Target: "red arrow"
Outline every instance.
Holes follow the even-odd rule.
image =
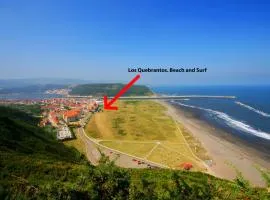
[[[112,100],[108,102],[108,97],[106,96],[104,96],[104,109],[111,110],[116,110],[119,108],[115,106],[111,106],[114,102],[128,90],[140,77],[140,74],[139,74],[135,76],[125,87],[120,90]]]

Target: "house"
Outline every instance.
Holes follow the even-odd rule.
[[[74,109],[72,110],[71,110],[64,112],[63,116],[63,120],[64,119],[66,123],[78,121],[81,115],[81,111],[79,110]]]
[[[57,116],[56,117],[56,113],[52,112],[50,112],[48,118],[49,122],[53,125],[51,126],[57,127],[59,123],[59,120]]]
[[[98,103],[95,101],[91,102],[90,105],[89,103],[87,107],[89,111],[95,111],[98,107]]]

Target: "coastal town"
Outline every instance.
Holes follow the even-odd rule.
[[[72,139],[74,136],[71,130],[73,128],[85,126],[86,122],[86,119],[88,119],[92,113],[100,111],[101,102],[96,99],[90,97],[88,98],[58,98],[35,100],[1,100],[0,103],[2,105],[8,105],[12,104],[17,105],[32,105],[39,104],[42,111],[40,118],[41,117],[39,124],[40,127],[44,127],[50,125],[56,129],[57,133],[56,135],[58,140],[63,140]]]

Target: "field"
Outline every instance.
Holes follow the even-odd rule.
[[[89,122],[86,128],[86,133],[91,137],[98,139],[100,143],[111,148],[152,161],[165,165],[171,168],[181,168],[181,163],[190,162],[194,165],[194,170],[204,171],[205,167],[202,160],[208,158],[200,144],[195,139],[191,137],[187,130],[180,124],[166,114],[166,108],[162,105],[154,101],[119,101],[118,104],[119,110],[115,111],[104,111],[100,113],[96,113]]]

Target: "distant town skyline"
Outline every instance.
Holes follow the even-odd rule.
[[[127,82],[137,74],[128,72],[128,68],[141,67],[184,67],[188,68],[197,67],[208,69],[206,73],[143,73],[138,84],[161,85],[229,85],[262,84],[270,84],[270,1],[233,1],[229,0],[225,2],[207,1],[108,1],[16,1],[2,1],[0,5],[0,22],[1,26],[0,37],[0,79],[49,78],[81,79],[96,82]]]

